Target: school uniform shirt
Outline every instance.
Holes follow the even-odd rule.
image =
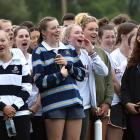
[[[77,105],[81,105],[82,107],[82,101],[81,97],[79,93],[78,87],[76,83],[76,79],[80,81],[84,80],[85,74],[85,72],[84,67],[77,54],[74,48],[70,46],[66,46],[62,43],[60,41],[59,46],[57,49],[53,48],[51,48],[44,40],[34,51],[32,56],[33,62],[33,69],[34,79],[37,87],[38,87],[41,94],[41,99],[43,110],[43,112],[45,112],[53,110],[60,108],[64,108],[70,106]],[[61,66],[55,63],[55,58],[57,54],[57,53],[62,55],[67,61],[67,65],[66,67],[69,73],[68,77],[64,78],[61,73],[60,70],[61,70]]]
[[[84,109],[87,109],[91,107],[92,105],[92,107],[96,107],[96,89],[95,82],[94,71],[97,74],[104,76],[106,76],[108,73],[108,69],[107,67],[96,52],[91,56],[89,56],[86,50],[82,49],[80,51],[80,56],[79,54],[80,59],[82,62],[85,68],[86,74],[85,79],[84,77],[84,81],[80,82],[77,81],[77,85],[79,86],[79,91],[81,96],[83,100],[83,103]]]
[[[21,61],[21,63],[27,63],[27,61],[22,51],[20,50],[22,49],[16,48],[10,48],[10,50],[12,53],[16,55],[16,57],[19,57]]]
[[[115,75],[121,86],[121,80],[127,64],[127,59],[121,52],[119,48],[118,48],[114,50],[110,55],[114,63],[114,67]],[[113,97],[112,104],[113,105],[115,105],[119,103],[120,101],[120,100],[119,96],[115,93]]]
[[[12,50],[11,52],[13,55],[12,59],[8,62],[4,63],[5,62],[0,61],[0,110],[2,111],[5,106],[7,105],[11,105],[17,110],[23,110],[27,109],[27,105],[26,102],[30,95],[32,87],[31,82],[31,78],[29,66],[28,67],[27,61],[23,61],[21,57],[18,57],[20,56],[15,54],[17,53],[12,53]]]

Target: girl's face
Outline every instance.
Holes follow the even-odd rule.
[[[13,29],[11,22],[9,21],[10,22],[6,22],[2,23],[2,29],[7,33],[9,40],[10,44],[8,44],[12,47],[14,41],[13,40],[14,36]]]
[[[77,25],[74,25],[71,30],[69,35],[68,40],[69,44],[70,44],[76,48],[81,48],[82,43],[84,39],[84,35],[81,27]]]
[[[16,46],[22,50],[23,52],[27,52],[28,48],[29,48],[30,44],[31,41],[29,32],[25,29],[19,29],[15,38],[15,42]]]
[[[34,49],[38,46],[38,39],[40,35],[40,32],[38,31],[33,31],[30,33],[31,37],[31,42],[30,46],[33,50]]]
[[[0,57],[4,57],[9,50],[9,40],[7,35],[5,34],[7,33],[1,30],[0,33]]]
[[[110,53],[113,49],[116,41],[116,38],[114,30],[104,30],[103,33],[102,37],[98,40],[100,41],[102,47],[109,51]]]
[[[54,43],[59,41],[60,39],[60,29],[61,31],[59,24],[57,20],[52,20],[54,21],[50,21],[47,23],[47,27],[46,31],[44,31],[42,32],[47,42],[48,41]]]
[[[92,44],[95,44],[97,40],[98,34],[98,28],[99,28],[97,23],[95,22],[89,22],[91,23],[87,23],[84,29],[83,28],[85,38],[89,40],[89,42],[90,40]]]

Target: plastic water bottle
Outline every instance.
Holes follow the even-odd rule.
[[[102,140],[102,123],[100,119],[97,119],[95,122],[95,128],[94,131],[95,129],[94,135],[95,133],[95,140]]]
[[[14,122],[12,118],[8,118],[10,119],[5,120],[5,123],[7,131],[8,137],[16,136],[16,130]]]

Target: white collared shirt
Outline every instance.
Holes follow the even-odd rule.
[[[53,50],[57,55],[59,49],[68,49],[62,42],[61,43],[60,41],[58,46],[60,47],[54,48],[49,45],[44,41],[43,40],[41,44],[49,51]]]

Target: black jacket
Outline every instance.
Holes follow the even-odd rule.
[[[140,102],[140,62],[139,64],[130,68],[126,68],[126,69],[122,78],[121,89],[121,96],[122,102],[124,105],[129,102],[134,103]]]

